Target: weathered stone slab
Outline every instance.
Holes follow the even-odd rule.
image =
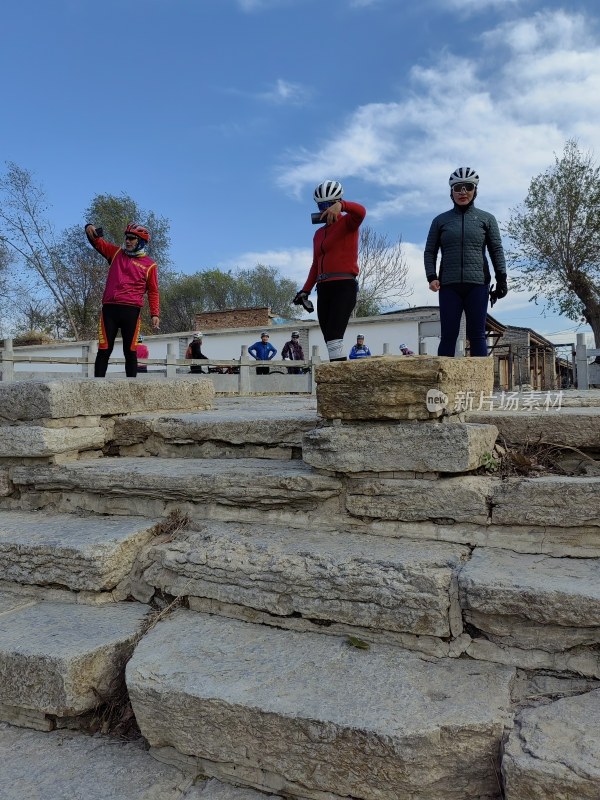
[[[124,742],[106,737],[90,736],[72,731],[57,731],[42,733],[14,728],[0,722],[0,797],[4,800],[37,800],[42,797],[58,800],[188,800],[187,790],[191,782],[189,777],[172,767],[159,763],[148,754],[142,742]],[[214,800],[226,800],[227,796],[214,795]],[[211,800],[211,795],[198,795],[203,800]]]
[[[453,545],[399,541],[348,533],[332,534],[323,532],[295,531],[285,528],[219,523],[211,523],[201,532],[186,534],[182,541],[173,541],[151,547],[146,556],[149,566],[144,570],[143,579],[149,584],[175,596],[192,596],[239,604],[279,616],[281,626],[285,627],[287,618],[303,617],[330,622],[340,622],[366,628],[441,637],[459,635],[463,628],[456,590],[456,572],[470,554],[469,548]]]
[[[314,411],[307,411],[291,415],[287,408],[280,409],[274,407],[270,409],[255,410],[253,414],[250,409],[215,409],[201,413],[193,413],[150,415],[130,415],[115,420],[113,439],[115,445],[128,445],[142,442],[151,437],[158,437],[166,442],[185,443],[201,443],[213,441],[235,445],[254,444],[301,447],[303,434],[317,426],[318,418]]]
[[[575,559],[519,554],[506,550],[476,547],[471,559],[463,568],[459,576],[460,596],[466,620],[500,644],[528,649],[539,649],[551,652],[564,650],[584,644],[593,645],[600,643],[600,559]]]
[[[181,610],[153,628],[140,643],[127,667],[127,683],[138,724],[152,747],[169,747],[212,764],[215,772],[233,768],[240,781],[254,787],[310,799],[359,797],[365,800],[395,800],[405,796],[417,800],[463,800],[467,797],[498,800],[499,792],[494,766],[505,725],[509,722],[510,688],[513,670],[462,660],[446,659],[430,662],[392,648],[374,645],[366,652],[331,637],[291,633]],[[260,769],[262,783],[255,782]]]
[[[211,408],[214,400],[214,387],[210,379],[189,381],[182,379],[166,379],[159,381],[138,381],[130,379],[87,379],[83,378],[57,381],[28,381],[0,384],[0,417],[6,420],[31,420],[64,418],[80,416],[115,415],[135,412],[173,410],[198,410]]]
[[[346,507],[349,513],[356,516],[387,520],[416,521],[429,520],[452,523],[467,522],[485,525],[489,520],[489,497],[491,493],[490,480],[484,477],[460,476],[433,481],[417,479],[413,480],[356,478],[350,479],[347,486]]]
[[[495,425],[498,429],[500,436],[509,443],[519,444],[542,442],[573,447],[586,450],[600,448],[600,408],[595,407],[585,408],[568,407],[546,412],[540,411],[509,411],[499,410],[490,412],[476,411],[465,413],[466,422]]]
[[[341,482],[333,477],[319,474],[299,460],[238,459],[223,461],[216,459],[169,459],[107,458],[99,460],[82,460],[72,463],[48,466],[14,467],[12,474],[13,482],[20,486],[32,486],[37,489],[66,490],[81,490],[94,494],[179,500],[198,504],[214,502],[239,507],[253,506],[262,509],[285,507],[300,508],[311,508],[320,502],[338,495],[341,489]]]
[[[0,430],[0,457],[45,457],[65,452],[77,451],[102,448],[105,443],[105,431],[102,427],[82,428],[47,428],[36,426],[2,426]]]
[[[600,689],[575,697],[565,698],[550,704],[522,711],[518,716],[504,749],[502,765],[507,800],[549,800],[597,800],[600,796]]]
[[[459,393],[472,392],[474,397],[491,394],[493,387],[493,358],[453,358],[426,356],[383,356],[353,361],[327,363],[319,366],[315,371],[317,386],[317,411],[325,419],[339,418],[344,420],[431,419],[453,411]],[[446,397],[447,401],[430,411],[427,406],[427,394],[432,390]]]
[[[511,478],[494,484],[492,499],[492,522],[499,525],[526,524],[573,527],[584,526],[600,527],[600,477],[578,477],[543,476],[535,478]]]
[[[129,574],[136,555],[153,534],[153,523],[137,518],[129,519],[122,517],[77,517],[72,515],[9,511],[0,511],[0,575],[3,580],[26,584],[65,586],[72,590],[97,592],[111,590]]]
[[[14,609],[11,613],[0,614],[0,703],[18,708],[34,710],[61,717],[78,715],[97,706],[101,697],[105,697],[118,682],[121,671],[130,654],[149,607],[136,603],[117,603],[99,608],[83,605],[52,603],[40,603]]]
[[[494,426],[470,424],[425,424],[417,422],[398,422],[393,424],[385,423],[371,423],[332,425],[313,430],[305,434],[303,441],[303,458],[306,463],[318,468],[345,473],[397,471],[456,473],[471,471],[481,466],[484,453],[492,453],[497,435],[497,430]]]

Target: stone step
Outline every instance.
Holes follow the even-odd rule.
[[[515,725],[504,748],[502,767],[504,779],[506,800],[522,800],[527,797],[533,800],[597,800],[600,796],[600,689],[579,696],[561,699],[550,704],[524,710],[516,718]]]
[[[518,445],[541,442],[587,450],[600,450],[600,407],[563,407],[559,410],[539,411],[540,410],[520,411],[497,410],[493,411],[473,411],[465,413],[465,419],[469,422],[496,426],[501,440]]]
[[[0,722],[0,797],[4,800],[36,800],[41,797],[56,800],[108,800],[187,800],[193,796],[187,793],[191,782],[189,777],[176,768],[159,763],[148,754],[142,741],[125,743],[107,737],[89,736],[77,732],[61,730],[48,733],[19,729]]]
[[[510,692],[514,669],[462,659],[425,660],[407,651],[376,644],[365,650],[350,646],[344,639],[278,630],[181,609],[159,623],[142,639],[126,669],[128,691],[141,731],[160,758],[186,763],[189,770],[263,790],[315,800],[353,797],[357,800],[466,800],[499,800],[500,791],[495,769],[504,728],[511,723]]]
[[[272,398],[254,398],[255,404],[225,402],[229,398],[218,398],[215,409],[198,413],[136,414],[115,418],[110,444],[122,456],[138,456],[222,458],[253,457],[282,459],[300,457],[303,434],[319,425],[314,398],[294,403],[280,401],[274,404]]]
[[[151,411],[210,409],[214,399],[214,387],[209,378],[190,381],[183,379],[165,379],[151,382],[116,379],[97,380],[82,378],[53,381],[27,381],[11,383],[0,383],[0,417],[7,421],[40,421],[90,416],[121,415],[127,413]]]
[[[152,538],[155,530],[152,522],[138,518],[114,517],[79,517],[72,515],[0,510],[0,575],[3,582],[40,586],[64,587],[74,592],[110,592],[129,575],[134,561],[141,548]]]
[[[201,526],[201,531],[186,532],[173,540],[152,546],[145,552],[142,578],[151,588],[148,598],[156,587],[171,595],[188,597],[191,608],[215,611],[256,621],[257,612],[266,612],[259,620],[279,626],[338,634],[342,625],[345,632],[370,637],[374,635],[416,649],[428,648],[438,653],[449,647],[448,642],[431,641],[432,637],[448,639],[462,634],[462,620],[457,594],[457,573],[471,553],[466,546],[389,539],[346,532],[334,533],[297,530],[275,526],[212,522]]]
[[[460,599],[466,621],[479,630],[483,635],[474,639],[466,651],[475,658],[488,659],[529,669],[547,669],[576,672],[589,677],[600,678],[600,559],[578,559],[519,554],[506,550],[476,547],[471,558],[459,575]]]
[[[139,603],[115,603],[101,607],[55,602],[40,602],[3,591],[0,599],[0,719],[14,724],[48,730],[54,726],[57,718],[73,718],[89,712],[122,687],[122,671],[142,628],[149,607]]]
[[[54,506],[61,511],[80,509],[106,514],[121,513],[160,517],[168,507],[186,507],[202,519],[214,517],[236,520],[263,521],[270,512],[274,516],[285,511],[292,516],[301,512],[325,515],[338,513],[342,482],[335,477],[319,474],[299,460],[241,459],[134,458],[134,457],[83,460],[57,465],[14,466],[11,471],[12,482],[21,492],[21,507],[27,507],[27,492],[32,507]]]
[[[41,797],[56,800],[149,800],[279,800],[275,796],[224,784],[213,779],[199,781],[193,784],[190,776],[170,765],[161,764],[150,756],[142,740],[125,742],[99,735],[89,736],[75,731],[57,730],[48,733],[19,729],[0,722],[0,797],[4,800],[36,800]]]

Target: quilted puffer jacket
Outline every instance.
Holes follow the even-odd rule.
[[[496,278],[506,274],[506,266],[498,224],[493,215],[477,208],[472,204],[465,209],[457,206],[435,217],[431,224],[425,247],[424,256],[425,270],[428,282],[438,279],[442,285],[458,283],[488,284],[491,279],[489,263],[486,254],[486,248],[493,266]],[[442,256],[438,274],[437,270],[437,255],[440,248]]]

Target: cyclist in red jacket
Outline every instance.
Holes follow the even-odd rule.
[[[157,277],[157,265],[146,253],[146,247],[150,240],[150,233],[146,228],[136,223],[130,223],[125,230],[125,242],[123,248],[104,240],[93,224],[85,225],[85,233],[90,243],[110,264],[102,302],[102,309],[99,324],[99,341],[94,373],[95,377],[105,377],[118,330],[121,329],[126,377],[137,377],[137,348],[141,309],[144,303],[144,294],[148,292],[152,327],[157,330],[160,326],[159,311],[159,295]]]
[[[357,277],[359,273],[358,260],[359,228],[366,214],[365,208],[358,203],[342,200],[343,188],[339,182],[330,180],[322,183],[315,189],[313,197],[318,206],[324,225],[316,230],[313,241],[313,260],[306,282],[293,301],[296,305],[309,303],[308,297],[313,287],[317,286],[317,316],[327,347],[330,361],[341,361],[346,360],[343,350],[343,339],[350,316],[356,304],[358,286]]]

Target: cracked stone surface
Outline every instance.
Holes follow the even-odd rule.
[[[550,704],[522,711],[518,716],[504,749],[502,764],[507,800],[549,800],[597,800],[600,796],[600,689],[574,697],[564,698]]]

